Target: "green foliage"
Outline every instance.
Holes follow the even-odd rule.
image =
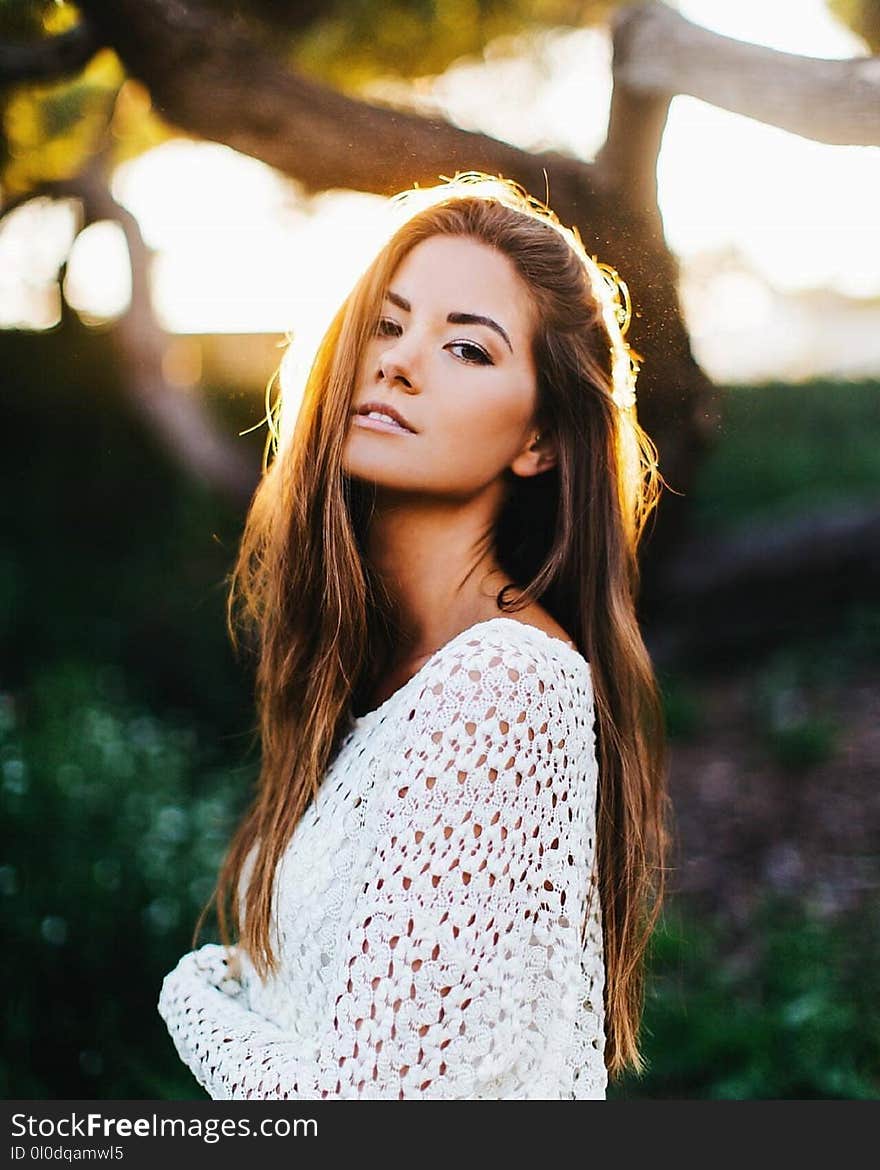
[[[695,686],[690,683],[682,674],[668,672],[660,675],[658,679],[662,695],[667,734],[670,740],[688,740],[698,733],[703,721],[701,702]]]
[[[880,917],[876,914],[830,923],[814,917],[801,907],[770,901],[749,922],[746,936],[734,939],[728,925],[693,919],[679,913],[669,917],[655,937],[650,960],[645,1012],[644,1053],[649,1069],[641,1078],[629,1076],[609,1090],[610,1098],[713,1099],[877,1099],[880,1094]]]
[[[825,734],[833,740],[835,733],[834,721],[824,714],[829,705],[828,700],[834,689],[873,669],[880,655],[880,604],[865,603],[853,606],[849,612],[841,613],[836,627],[771,650],[761,661],[754,663],[750,675],[749,707],[756,727],[771,739],[774,733],[815,723],[825,726]]]
[[[835,382],[820,380],[802,384],[772,384],[730,388],[725,395],[722,422],[714,450],[700,474],[693,494],[699,527],[707,532],[740,528],[754,520],[783,519],[805,511],[837,503],[875,500],[880,492],[880,397],[877,381]]]
[[[823,709],[824,695],[820,689],[821,679],[816,675],[811,679],[809,666],[788,648],[774,654],[753,675],[751,701],[754,720],[772,755],[782,766],[796,772],[831,758],[838,745],[838,722]]]
[[[818,716],[785,723],[771,728],[767,737],[774,756],[778,762],[795,773],[831,758],[837,749],[838,737],[838,726],[836,721]]]
[[[60,19],[73,18],[72,7],[61,0],[0,0],[0,36],[11,41],[29,41],[49,31],[56,31]]]
[[[97,66],[92,62],[78,79],[65,79],[56,85],[24,85],[12,87],[0,96],[0,183],[7,194],[23,195],[43,182],[67,178],[76,174],[92,151],[101,122],[102,98],[106,92],[111,54],[98,54]],[[79,15],[75,7],[60,0],[0,0],[0,37],[14,43],[35,43],[46,37],[64,33],[78,22]]]
[[[74,80],[45,85],[26,85],[17,87],[8,97],[2,107],[5,158],[0,182],[11,195],[22,195],[43,183],[68,179],[78,174],[91,156],[104,145],[117,91],[123,80],[123,72],[116,56],[110,50],[102,50],[89,63],[81,75]]]
[[[321,16],[295,38],[292,57],[298,67],[343,89],[356,90],[378,77],[406,79],[439,74],[459,58],[480,55],[489,42],[533,30],[560,27],[577,27],[602,20],[615,5],[605,0],[402,0],[340,0],[324,9]]]
[[[0,664],[0,823],[4,827],[0,887],[13,975],[6,1000],[0,1089],[6,1097],[128,1098],[203,1097],[203,1093],[179,1061],[154,1006],[163,976],[189,948],[196,917],[210,894],[231,829],[251,794],[257,767],[247,671],[233,660],[224,625],[224,582],[242,517],[174,470],[125,406],[104,338],[69,322],[64,331],[43,337],[0,333],[4,388],[0,457],[13,490],[0,497]]]
[[[113,666],[61,661],[35,671],[26,692],[0,695],[0,817],[16,830],[4,842],[0,884],[8,950],[23,975],[6,999],[3,1080],[4,1097],[147,1097],[201,1094],[169,1048],[153,1006],[164,974],[189,947],[194,920],[210,895],[235,812],[239,813],[252,779],[250,767],[229,767],[183,720],[161,719],[128,697],[123,673]]]
[[[104,145],[116,94],[124,78],[122,67],[112,50],[104,49],[95,54],[78,76],[44,84],[26,84],[13,87],[0,102],[2,153],[0,160],[0,182],[8,195],[21,196],[45,183],[68,179],[78,174],[91,156]],[[8,28],[6,35],[13,39],[31,41],[64,33],[78,23],[80,18],[76,6],[60,1],[24,5],[18,0],[0,0],[0,28]],[[22,8],[30,9],[25,17]]]
[[[225,631],[225,586],[243,516],[173,466],[120,394],[117,371],[103,336],[68,321],[63,332],[48,335],[0,334],[0,365],[4,369],[3,426],[0,430],[0,459],[14,491],[0,496],[0,523],[6,539],[0,546],[0,595],[8,602],[0,611],[0,686],[26,686],[32,664],[68,660],[116,664],[124,671],[136,697],[157,713],[172,710],[226,732],[245,723],[247,675],[235,662]],[[217,408],[218,424],[230,439],[244,428],[230,407]],[[263,437],[257,432],[240,442],[251,442],[258,467]]]

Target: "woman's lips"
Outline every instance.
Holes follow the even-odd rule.
[[[414,433],[397,424],[383,419],[373,418],[366,415],[353,414],[352,419],[354,424],[365,429],[369,429],[402,435],[411,435]]]

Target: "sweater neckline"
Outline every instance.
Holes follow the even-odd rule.
[[[561,657],[567,656],[590,674],[590,665],[573,643],[560,639],[536,626],[504,616],[497,616],[479,621],[461,631],[436,650],[426,662],[404,683],[378,706],[360,716],[351,716],[352,726],[359,729],[368,725],[408,692],[440,655],[445,653],[463,638],[487,627],[500,623],[516,628],[520,631],[529,631],[550,646]]]

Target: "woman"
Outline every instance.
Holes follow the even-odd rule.
[[[586,255],[578,236],[513,182],[470,173],[394,200],[407,215],[341,305],[316,354],[293,431],[264,474],[250,509],[230,592],[230,608],[256,633],[262,763],[256,798],[233,840],[215,891],[222,938],[229,943],[226,903],[230,896],[237,947],[209,944],[185,956],[164,982],[158,1006],[180,1055],[210,1096],[226,1098],[554,1099],[605,1098],[608,1075],[642,1067],[638,1044],[644,951],[663,894],[665,735],[657,686],[635,616],[636,547],[660,487],[654,448],[635,418],[635,359],[623,338],[629,313],[624,287]]]

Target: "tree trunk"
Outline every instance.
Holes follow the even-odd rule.
[[[162,116],[188,133],[224,143],[280,169],[310,191],[341,187],[386,195],[416,185],[429,186],[458,171],[481,170],[511,178],[535,194],[549,187],[551,205],[564,223],[577,226],[588,251],[616,267],[631,289],[635,312],[628,339],[644,359],[639,385],[639,417],[658,446],[663,475],[677,494],[667,493],[650,540],[651,554],[661,559],[684,525],[687,495],[716,424],[717,406],[712,386],[693,358],[678,299],[676,265],[665,244],[656,208],[628,196],[626,183],[632,167],[654,168],[660,135],[655,133],[646,157],[625,125],[614,123],[607,151],[595,166],[555,152],[529,153],[483,134],[465,131],[443,120],[356,99],[294,73],[241,25],[195,4],[182,5],[169,0],[83,0],[80,6],[103,39],[117,51],[129,73],[143,82]]]
[[[107,330],[108,339],[119,360],[121,383],[130,401],[173,460],[190,475],[206,483],[244,510],[257,484],[259,468],[253,464],[251,456],[220,433],[203,400],[196,395],[185,393],[168,383],[162,366],[168,339],[155,318],[149,286],[149,253],[134,217],[113,199],[102,173],[101,159],[97,159],[75,179],[46,185],[42,192],[56,198],[76,198],[83,207],[84,225],[108,219],[119,224],[125,234],[131,264],[132,298],[128,310]]]

